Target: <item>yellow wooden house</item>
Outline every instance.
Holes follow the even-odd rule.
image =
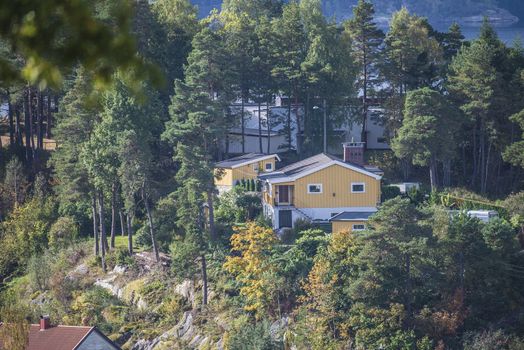
[[[279,156],[275,154],[270,155],[257,153],[250,153],[240,156],[219,162],[215,164],[215,184],[220,193],[230,190],[234,186],[243,180],[256,180],[260,174],[273,172],[276,168],[276,162],[280,160]]]
[[[365,223],[370,216],[377,211],[381,196],[381,183],[382,173],[380,169],[351,162],[351,158],[345,160],[326,154],[319,154],[270,173],[260,175],[259,179],[264,180],[263,193],[263,207],[265,216],[271,219],[275,229],[293,227],[295,222],[299,218],[314,222],[325,223],[331,223],[334,231],[355,231],[365,229]]]

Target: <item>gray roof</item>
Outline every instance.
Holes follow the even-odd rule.
[[[215,167],[220,168],[231,168],[247,162],[253,161],[254,162],[262,158],[271,158],[269,157],[274,156],[276,155],[272,155],[257,153],[248,153],[243,155],[232,158],[219,162],[215,164]]]
[[[303,173],[306,173],[312,170],[334,161],[338,161],[344,163],[350,164],[350,165],[363,170],[369,172],[376,174],[380,174],[381,170],[376,167],[368,166],[361,166],[357,164],[353,163],[345,162],[341,159],[332,155],[323,153],[316,155],[300,161],[289,165],[271,173],[259,175],[260,179],[268,179],[272,178],[285,177],[298,176]]]
[[[343,212],[331,218],[330,221],[366,221],[370,218],[369,217],[375,214],[375,212]]]
[[[259,136],[259,129],[255,128],[244,128],[244,134],[247,136]],[[231,128],[229,132],[230,135],[242,135],[242,131],[241,128]],[[263,127],[262,130],[261,137],[267,137],[267,128]],[[271,137],[279,136],[279,133],[273,130],[271,130],[270,134],[270,138]]]
[[[322,153],[306,159],[305,159],[282,168],[272,173],[259,175],[262,178],[266,178],[286,176],[293,176],[316,168],[337,159],[338,158]]]

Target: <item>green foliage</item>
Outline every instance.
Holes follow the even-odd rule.
[[[108,82],[113,72],[120,68],[134,70],[136,75],[143,78],[146,68],[137,55],[133,39],[129,32],[131,8],[128,3],[121,1],[113,2],[111,15],[114,23],[110,25],[96,16],[95,7],[103,2],[90,3],[81,1],[73,3],[59,0],[45,2],[39,1],[14,2],[4,3],[0,6],[1,22],[5,24],[0,31],[0,37],[17,54],[24,58],[23,68],[18,68],[2,57],[0,63],[3,82],[17,79],[26,80],[33,84],[37,84],[43,89],[49,86],[58,87],[62,84],[63,73],[67,73],[69,69],[80,63],[93,71],[100,82]]]
[[[269,350],[282,348],[282,344],[272,340],[269,330],[271,323],[266,320],[262,320],[255,322],[253,322],[246,318],[242,318],[235,321],[231,330],[228,331],[225,336],[225,348],[233,350],[242,350],[246,349],[261,350]]]
[[[401,195],[400,188],[396,186],[383,186],[381,189],[381,201],[384,202],[390,199],[392,199]]]
[[[51,224],[54,220],[56,215],[56,209],[55,204],[51,199],[47,199],[42,202],[37,199],[32,199],[23,205],[15,208],[8,218],[2,223],[0,239],[3,254],[0,257],[0,274],[4,276],[8,276],[22,267],[24,267],[32,256],[38,254],[42,254],[48,245],[48,234]]]
[[[243,222],[256,219],[261,212],[261,207],[260,200],[256,195],[248,194],[244,188],[237,186],[235,186],[232,190],[225,193],[219,197],[216,209],[216,216],[217,220],[230,225],[239,222]]]
[[[79,231],[78,226],[74,219],[70,217],[60,217],[53,224],[50,228],[48,236],[49,246],[56,248],[63,248],[67,247],[71,245],[75,242],[78,237]]]

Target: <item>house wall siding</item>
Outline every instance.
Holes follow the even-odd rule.
[[[257,162],[252,163],[238,168],[233,169],[232,182],[233,186],[235,181],[238,181],[244,179],[256,179],[260,173],[264,173],[264,171],[266,164],[271,163],[274,170],[275,168],[275,162],[276,164],[275,158],[271,158],[273,159],[268,159],[263,161]],[[254,166],[256,163],[258,166],[258,172]]]
[[[332,232],[336,233],[337,232],[350,232],[350,234],[353,230],[353,225],[359,225],[359,224],[363,225],[367,225],[367,221],[333,221],[332,224]]]
[[[215,185],[218,186],[232,186],[233,180],[233,170],[231,169],[221,169],[222,173],[219,178],[215,177]],[[215,175],[218,175],[218,170],[219,169],[215,170]]]
[[[380,181],[368,176],[335,164],[329,167],[299,179],[295,181],[294,197],[295,201],[295,206],[299,208],[330,208],[353,207],[376,207],[380,200]],[[322,194],[307,194],[307,188],[308,184],[322,184]],[[351,193],[351,183],[365,183],[365,193]]]
[[[99,334],[95,330],[89,334],[89,336],[75,349],[80,350],[120,350],[108,342]]]

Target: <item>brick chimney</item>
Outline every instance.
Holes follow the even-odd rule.
[[[50,319],[49,315],[44,315],[40,316],[40,331],[43,331],[49,329],[51,326]]]
[[[344,151],[344,162],[356,164],[362,166],[364,165],[364,156],[365,142],[349,142],[343,143]]]

